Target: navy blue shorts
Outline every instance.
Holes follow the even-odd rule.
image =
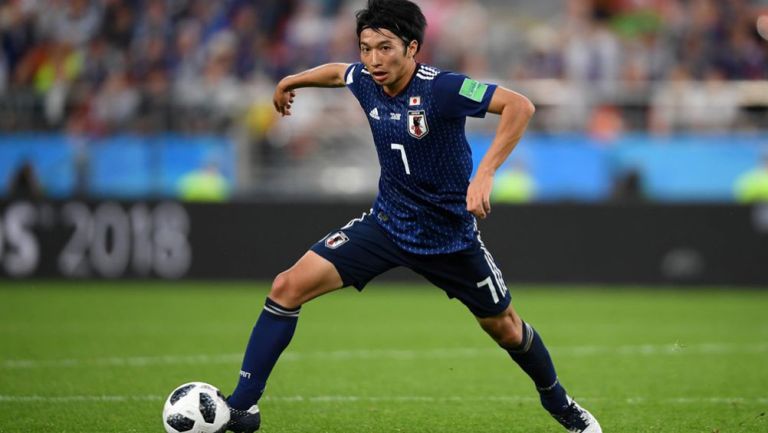
[[[333,264],[341,276],[344,286],[353,286],[360,290],[373,278],[397,266],[404,266],[423,276],[429,281],[445,291],[450,298],[458,298],[476,317],[488,317],[496,315],[504,311],[510,303],[510,295],[505,285],[502,275],[478,235],[473,246],[468,249],[448,254],[426,255],[413,254],[402,249],[389,239],[386,233],[370,215],[364,213],[361,218],[355,219],[340,229],[332,232],[311,247],[313,251]]]

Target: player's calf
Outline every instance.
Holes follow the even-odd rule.
[[[522,321],[522,341],[518,347],[507,350],[511,357],[533,381],[540,396],[542,405],[549,413],[560,413],[570,405],[565,390],[559,382],[553,362],[543,341],[533,327]]]
[[[499,346],[508,350],[516,348],[520,346],[524,340],[523,329],[523,322],[514,310],[511,304],[506,310],[499,315],[491,317],[477,319],[483,329]]]

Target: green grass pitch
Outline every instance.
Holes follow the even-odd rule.
[[[266,284],[206,282],[188,283],[125,282],[61,283],[63,282],[0,282],[0,432],[162,432],[160,414],[165,397],[176,385],[193,380],[207,381],[229,393],[236,382],[242,351],[267,291]],[[264,433],[315,432],[560,432],[559,426],[540,408],[532,384],[517,367],[481,330],[459,302],[447,300],[440,290],[423,285],[373,283],[361,294],[348,288],[307,304],[302,311],[295,339],[274,371],[261,404]],[[725,289],[649,289],[633,287],[524,287],[512,287],[513,301],[521,315],[537,328],[550,348],[562,381],[571,394],[599,418],[606,432],[698,432],[709,433],[768,432],[768,291]]]

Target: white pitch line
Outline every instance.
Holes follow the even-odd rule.
[[[177,355],[124,357],[112,357],[88,359],[68,359],[34,360],[25,359],[17,360],[5,360],[0,363],[0,369],[20,369],[54,367],[104,366],[115,367],[138,367],[158,365],[205,364],[225,364],[242,361],[242,354],[224,354],[220,355]]]
[[[768,343],[748,344],[707,343],[690,345],[676,343],[672,344],[655,345],[651,344],[614,346],[555,346],[550,349],[555,356],[586,357],[600,355],[631,356],[682,355],[705,355],[755,353],[768,353]],[[141,367],[157,365],[201,365],[238,363],[243,359],[241,353],[214,355],[177,355],[97,358],[89,359],[54,359],[50,360],[12,359],[0,361],[0,369],[28,369],[54,367],[60,368],[88,366],[127,367]],[[441,348],[417,350],[406,349],[402,350],[391,349],[318,351],[312,352],[298,352],[288,351],[281,356],[281,362],[290,362],[308,360],[321,360],[325,361],[379,359],[398,360],[475,358],[504,353],[494,346],[487,348]]]
[[[421,403],[534,403],[538,402],[538,397],[532,396],[452,396],[446,397],[424,396],[368,396],[346,395],[322,395],[318,396],[265,396],[261,401],[280,403],[398,403],[406,402]],[[581,397],[577,400],[584,402],[622,402],[629,405],[658,404],[683,405],[711,404],[715,405],[730,404],[750,404],[761,405],[768,404],[768,397],[756,397],[752,398],[740,397],[680,397],[659,399],[655,398],[639,397],[611,398],[605,397]],[[80,395],[58,396],[26,395],[0,395],[0,404],[7,403],[86,403],[90,402],[105,403],[144,402],[155,402],[164,401],[166,397],[159,395],[141,395],[137,396],[117,395]]]
[[[164,397],[155,395],[137,396],[105,395],[80,395],[58,396],[24,395],[17,396],[11,395],[0,395],[0,403],[12,402],[13,403],[59,403],[80,402],[117,402],[140,401],[157,401],[164,400]]]

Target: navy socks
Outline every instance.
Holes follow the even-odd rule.
[[[267,379],[279,357],[291,340],[297,324],[300,308],[288,309],[267,298],[263,310],[252,331],[244,356],[238,384],[228,401],[231,406],[237,409],[245,410],[257,403],[264,391]],[[528,324],[523,321],[523,341],[519,347],[507,350],[511,357],[533,381],[540,395],[542,406],[551,413],[560,413],[567,408],[568,403],[565,390],[559,382],[550,355],[538,333]]]
[[[245,411],[258,401],[263,393],[268,378],[281,353],[288,345],[292,338],[297,324],[300,308],[288,309],[267,298],[263,310],[252,331],[246,350],[243,361],[238,384],[228,401],[231,407]]]
[[[523,321],[523,341],[517,349],[506,349],[512,358],[534,382],[540,395],[542,406],[551,413],[560,413],[566,409],[568,405],[565,389],[560,384],[550,355],[538,333],[528,324]]]

